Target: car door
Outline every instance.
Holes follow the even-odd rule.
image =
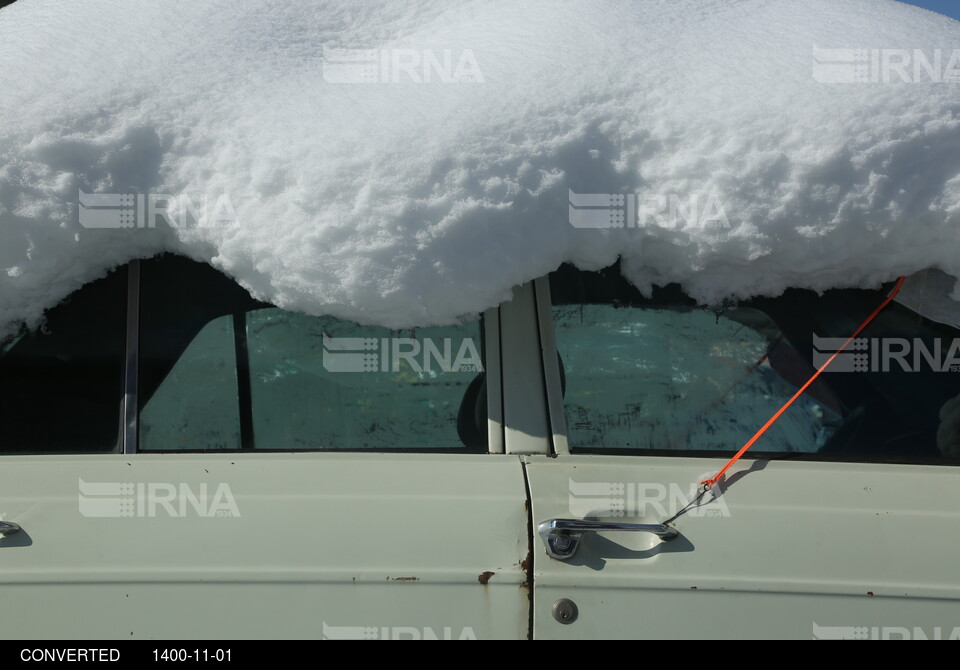
[[[530,629],[527,560],[530,549],[529,512],[520,457],[505,452],[501,408],[498,310],[465,325],[402,333],[285,311],[260,303],[208,266],[169,256],[130,265],[85,288],[49,314],[44,330],[5,341],[0,358],[0,523],[0,636],[12,638],[217,639],[221,638],[432,639],[527,638]]]
[[[955,560],[960,534],[960,472],[956,467],[958,377],[947,354],[959,333],[926,320],[894,303],[838,361],[840,370],[824,374],[725,477],[717,488],[698,498],[698,482],[717,471],[809,377],[830,337],[847,337],[886,294],[882,292],[794,293],[714,312],[698,309],[673,286],[642,296],[619,276],[618,268],[588,274],[566,266],[536,285],[553,456],[525,458],[535,527],[533,630],[536,639],[593,638],[830,638],[877,639],[958,638],[960,585]],[[898,358],[904,342],[931,354]],[[583,529],[583,521],[607,524],[607,530]],[[639,530],[614,530],[615,524],[650,526]]]

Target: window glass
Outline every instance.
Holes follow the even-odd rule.
[[[0,453],[87,453],[110,452],[119,450],[126,324],[127,271],[122,269],[84,287],[45,315],[44,325],[35,332],[24,332],[0,345]]]
[[[249,313],[247,323],[252,394],[253,430],[258,449],[438,449],[462,446],[458,435],[457,420],[467,389],[482,371],[479,322],[448,328],[426,328],[401,332],[359,325],[329,317],[313,317],[270,308]]]
[[[240,395],[237,370],[237,347],[233,316],[259,306],[240,286],[208,265],[168,255],[141,263],[139,366],[139,450],[146,451],[236,449],[242,447]]]
[[[699,308],[676,287],[657,288],[646,298],[622,278],[617,267],[593,274],[565,266],[550,277],[557,342],[565,377],[564,410],[569,442],[573,451],[736,452],[810,377],[831,353],[835,337],[844,340],[883,300],[889,291],[833,291],[821,296],[805,291],[790,291],[776,299],[759,299],[715,310]],[[960,373],[951,370],[949,349],[960,337],[955,329],[931,322],[894,302],[874,322],[758,441],[751,453],[801,453],[865,460],[942,460],[959,456],[957,432]],[[906,348],[902,365],[884,352]],[[922,352],[940,352],[931,365]]]
[[[241,449],[237,372],[233,318],[228,315],[215,318],[203,327],[185,349],[165,378],[141,411],[139,448],[144,451],[179,449]]]
[[[399,332],[356,324],[329,317],[314,317],[282,310],[257,302],[231,280],[205,265],[167,256],[144,265],[142,272],[141,309],[140,441],[142,450],[204,450],[219,449],[320,450],[482,451],[486,449],[486,401],[480,321],[452,327]]]

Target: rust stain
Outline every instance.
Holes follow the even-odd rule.
[[[487,585],[491,577],[492,577],[496,574],[494,572],[486,571],[479,575],[478,578],[479,583],[485,586]]]
[[[387,581],[406,582],[416,582],[421,580],[416,577],[399,577],[393,578],[387,577]]]
[[[523,572],[527,572],[529,568],[530,554],[528,553],[527,557],[520,562],[520,568]]]
[[[875,595],[874,594],[872,591],[868,591],[866,595],[871,597]]]
[[[690,586],[690,590],[698,590],[698,587],[696,586],[692,586],[691,588]]]

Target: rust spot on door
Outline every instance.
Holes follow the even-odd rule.
[[[486,571],[479,575],[478,578],[479,583],[485,586],[487,585],[489,581],[495,574],[494,572]]]

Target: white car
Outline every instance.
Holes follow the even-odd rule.
[[[955,328],[931,321],[893,302],[730,471],[717,488],[701,494],[697,483],[718,470],[790,396],[887,295],[882,291],[789,292],[716,311],[701,309],[671,285],[644,297],[612,268],[595,274],[568,267],[517,289],[512,300],[458,326],[400,332],[282,311],[254,300],[234,282],[204,264],[168,255],[118,269],[51,311],[43,329],[0,345],[0,635],[12,638],[343,638],[388,639],[581,638],[841,638],[958,637],[960,494]]]

